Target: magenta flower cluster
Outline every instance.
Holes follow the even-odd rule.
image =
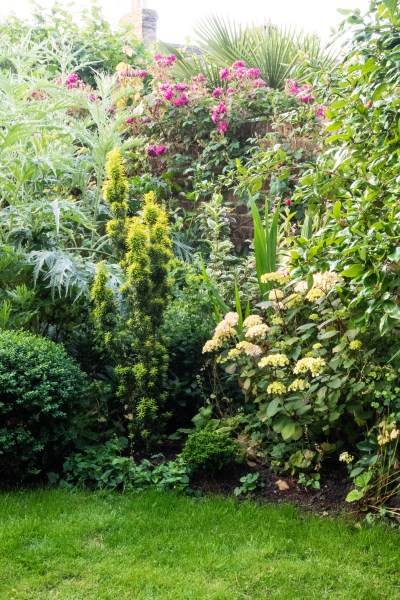
[[[265,82],[260,77],[261,73],[260,69],[254,68],[247,68],[246,64],[242,59],[233,63],[232,68],[225,68],[220,71],[220,76],[221,80],[240,80],[244,79],[251,80],[255,78],[254,87],[265,87]]]
[[[286,87],[288,93],[295,96],[301,102],[307,104],[313,103],[316,99],[312,96],[313,86],[304,84],[300,87],[298,82],[293,80],[288,80]]]
[[[166,56],[164,56],[160,53],[159,53],[154,56],[154,60],[155,60],[158,66],[162,66],[169,67],[173,65],[176,60],[176,56],[174,54],[170,54]]]
[[[159,156],[165,153],[167,149],[165,145],[156,146],[152,144],[146,148],[146,153],[148,157],[154,158]]]
[[[227,121],[225,120],[225,116],[228,111],[228,108],[225,103],[221,102],[220,104],[212,108],[211,118],[214,124],[218,125],[218,132],[222,134],[227,132],[229,127]]]
[[[124,78],[137,78],[135,77],[143,78],[149,75],[149,72],[146,70],[134,69],[130,69],[132,70],[123,71],[119,73],[119,77],[123,79]]]
[[[160,84],[159,88],[162,93],[165,100],[168,101],[174,100],[173,101],[174,106],[184,106],[189,104],[189,100],[186,91],[190,87],[184,83],[178,83],[174,84],[169,82]]]
[[[86,84],[80,79],[78,74],[77,73],[73,73],[69,75],[68,75],[65,81],[65,86],[69,89],[75,89],[79,88],[82,89],[86,87]]]

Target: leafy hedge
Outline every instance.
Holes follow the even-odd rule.
[[[67,356],[62,346],[40,337],[23,332],[2,331],[0,335],[0,473],[8,477],[21,478],[39,473],[56,465],[65,449],[74,437],[73,417],[84,400],[88,390],[88,381],[76,363]]]

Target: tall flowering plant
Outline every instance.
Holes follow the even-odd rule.
[[[263,275],[263,281],[271,286],[267,300],[258,305],[259,312],[249,315],[240,326],[239,314],[229,312],[216,328],[213,338],[205,344],[203,351],[216,353],[218,362],[222,363],[230,376],[236,378],[243,394],[243,402],[236,406],[237,414],[242,415],[244,429],[248,436],[259,444],[259,453],[280,468],[293,470],[319,469],[324,456],[334,454],[345,445],[353,447],[362,439],[364,427],[375,421],[376,415],[386,411],[380,392],[387,384],[390,367],[379,366],[373,350],[366,353],[367,335],[356,328],[348,328],[348,310],[342,299],[342,280],[334,271],[313,273],[307,280],[300,280],[287,268]]]

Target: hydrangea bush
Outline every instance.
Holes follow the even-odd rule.
[[[389,365],[380,366],[377,348],[369,345],[369,336],[351,325],[349,310],[342,298],[344,282],[334,271],[313,273],[307,280],[300,279],[295,270],[287,268],[263,275],[263,281],[271,286],[267,300],[258,305],[258,313],[251,314],[242,321],[237,313],[228,313],[216,328],[213,338],[205,344],[203,352],[215,352],[228,373],[237,380],[243,394],[243,401],[235,407],[242,420],[244,432],[248,435],[253,452],[256,441],[260,458],[264,457],[279,469],[295,471],[319,468],[324,458],[333,455],[338,456],[343,448],[355,448],[355,444],[363,439],[365,431],[374,425],[386,411],[385,392],[397,375]]]

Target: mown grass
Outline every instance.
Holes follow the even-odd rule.
[[[132,495],[76,493],[60,490],[6,492],[0,494],[0,598],[24,600],[60,599],[67,600],[270,600],[351,600],[400,599],[400,533],[378,526],[357,528],[353,522],[306,515],[289,506],[259,506],[249,503],[236,504],[233,500],[216,498],[193,499],[154,492]]]

